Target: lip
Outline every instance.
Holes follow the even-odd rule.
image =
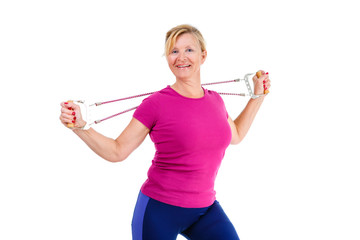
[[[186,69],[192,66],[189,64],[183,64],[179,65],[181,64],[174,66],[179,69]]]

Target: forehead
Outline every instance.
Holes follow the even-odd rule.
[[[177,37],[176,41],[174,45],[174,47],[179,47],[194,46],[198,46],[200,47],[199,41],[198,40],[193,34],[189,33],[184,33]]]

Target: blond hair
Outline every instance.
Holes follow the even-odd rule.
[[[168,31],[166,35],[165,48],[165,56],[168,56],[176,41],[179,36],[183,34],[188,33],[192,34],[198,41],[202,52],[206,50],[205,41],[202,35],[198,29],[190,25],[186,24],[182,24],[175,27]]]

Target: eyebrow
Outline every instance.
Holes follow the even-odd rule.
[[[188,45],[184,48],[195,48],[195,46],[193,45]],[[171,49],[175,49],[179,47],[175,47],[175,46]]]

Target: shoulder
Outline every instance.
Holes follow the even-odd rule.
[[[206,89],[207,93],[211,96],[220,97],[219,93],[215,92],[217,91],[211,90]]]
[[[206,90],[209,97],[213,99],[223,103],[223,100],[219,93],[215,91],[211,90]]]
[[[215,91],[211,90],[207,90],[209,98],[207,99],[210,99],[211,103],[218,107],[218,108],[223,110],[223,114],[224,112],[227,120],[228,118],[228,114],[226,108],[225,103],[219,93]]]
[[[157,101],[155,100],[159,99],[166,97],[165,96],[170,94],[169,87],[165,87],[167,88],[164,88],[156,92],[155,92],[143,100]]]
[[[164,97],[164,93],[166,93],[166,88],[165,88],[161,90],[153,93],[149,96],[143,99],[142,104],[146,103],[148,104],[150,103],[155,104],[159,102]]]

